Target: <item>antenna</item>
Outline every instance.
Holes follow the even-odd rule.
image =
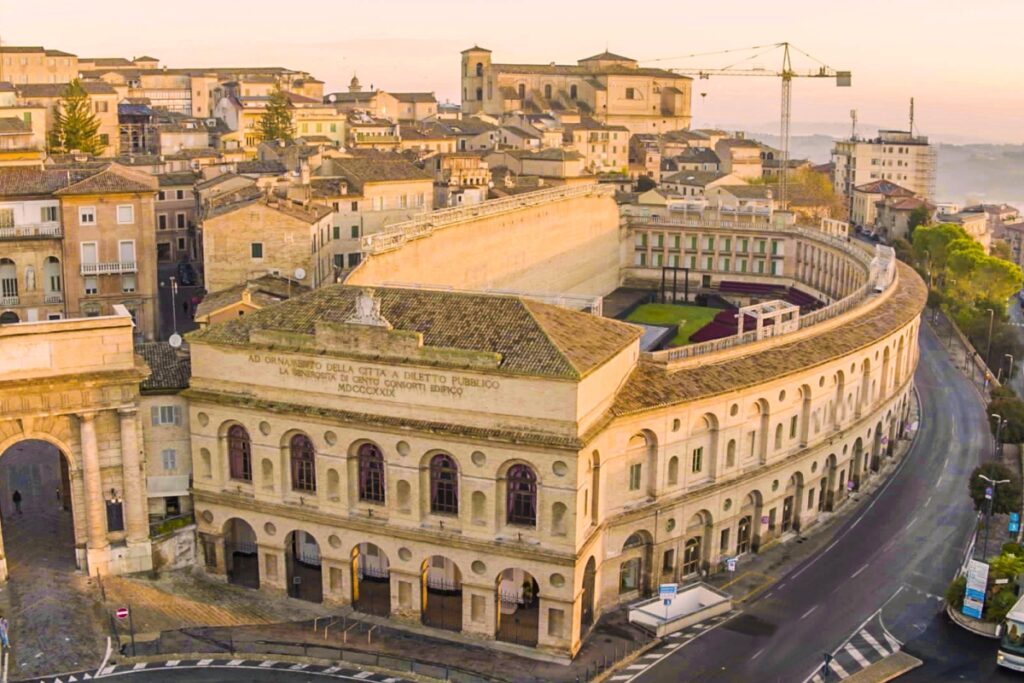
[[[850,109],[851,127],[851,141],[856,141],[856,131],[858,118],[856,109]]]
[[[909,123],[909,131],[912,137],[913,136],[914,126],[914,98],[912,97],[910,98]]]

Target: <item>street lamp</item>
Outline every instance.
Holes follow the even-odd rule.
[[[176,296],[178,289],[178,285],[175,277],[170,275],[169,280],[171,289],[172,303],[172,322],[173,332],[177,335],[176,312]]]
[[[1010,483],[1011,480],[994,480],[979,473],[978,477],[992,485],[987,489],[991,489],[991,495],[987,495],[990,491],[986,490],[986,497],[988,500],[988,507],[986,519],[985,534],[985,538],[983,550],[983,561],[987,556],[987,551],[989,536],[990,517],[992,513],[993,501],[996,489],[999,484]],[[992,417],[999,417],[996,414]]]

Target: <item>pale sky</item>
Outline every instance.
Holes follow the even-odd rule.
[[[853,71],[853,87],[840,89],[828,80],[795,80],[793,106],[794,134],[833,127],[836,134],[849,129],[849,110],[858,109],[861,133],[874,133],[870,126],[906,127],[909,97],[915,97],[918,131],[952,141],[1024,142],[1024,59],[1021,52],[1024,11],[1023,0],[859,0],[852,2],[797,0],[712,2],[687,0],[646,0],[642,2],[574,1],[385,0],[372,2],[250,0],[244,3],[191,0],[141,4],[118,0],[0,2],[0,40],[5,44],[42,45],[86,56],[154,56],[170,67],[258,65],[304,69],[326,82],[326,92],[344,89],[355,71],[364,85],[395,91],[434,91],[440,100],[459,101],[459,51],[476,43],[493,50],[494,62],[569,63],[607,49],[642,61],[788,41],[835,68]],[[720,125],[776,130],[779,114],[779,84],[776,78],[720,77],[694,84],[694,127]],[[650,66],[724,67],[735,60],[728,54],[670,62],[650,62]],[[778,53],[749,64],[772,69],[780,68]]]

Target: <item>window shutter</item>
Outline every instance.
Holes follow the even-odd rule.
[[[176,426],[180,426],[182,421],[182,415],[181,406],[173,406],[174,419],[174,423]]]
[[[160,423],[160,410],[158,406],[152,406],[151,409],[151,420],[153,426],[158,426]]]

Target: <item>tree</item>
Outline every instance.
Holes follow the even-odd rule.
[[[1005,240],[997,239],[993,239],[991,243],[990,253],[993,257],[1012,262],[1012,252],[1009,244]]]
[[[892,246],[895,252],[897,259],[906,263],[911,264],[913,263],[913,247],[909,241],[901,237],[897,237],[892,242]]]
[[[1007,424],[998,432],[1003,443],[1024,443],[1024,402],[1015,397],[1013,398],[994,398],[988,405],[987,415],[999,415]],[[997,430],[996,420],[990,418],[989,423],[994,436]]]
[[[53,106],[53,125],[50,135],[50,150],[56,152],[66,152],[77,151],[93,155],[101,155],[105,147],[98,134],[100,122],[93,112],[88,94],[79,79],[73,79],[63,91],[60,100]]]
[[[261,140],[281,140],[290,141],[294,138],[295,130],[292,118],[292,104],[285,93],[278,84],[270,95],[264,112],[257,124],[257,130]]]
[[[914,230],[921,225],[925,225],[930,222],[931,218],[930,212],[927,206],[921,206],[913,210],[912,210],[908,218],[908,227],[909,235],[912,237]]]
[[[987,462],[978,467],[972,472],[969,482],[969,492],[977,510],[987,510],[988,502],[985,497],[985,488],[991,485],[978,475],[983,475],[993,480],[1000,480],[1009,479],[1009,483],[998,485],[995,489],[992,505],[992,512],[998,514],[1005,514],[1020,510],[1021,491],[1020,484],[1009,468],[999,462]]]
[[[636,188],[637,188],[637,192],[645,192],[658,186],[651,178],[645,175],[638,176]]]

